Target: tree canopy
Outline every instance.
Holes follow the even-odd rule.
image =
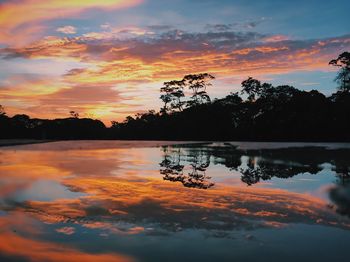
[[[339,58],[334,59],[329,62],[329,64],[333,66],[340,67],[338,74],[335,80],[339,85],[338,87],[340,91],[349,92],[350,92],[350,53],[348,52],[344,52],[337,57]]]
[[[206,91],[207,87],[213,85],[209,82],[216,77],[206,73],[202,73],[200,74],[193,74],[185,75],[182,80],[175,80],[164,82],[160,90],[161,94],[160,99],[163,101],[164,105],[161,109],[161,113],[171,113],[184,111],[183,110],[184,107],[190,107],[206,103],[211,101],[209,96]],[[185,88],[191,92],[191,97],[183,101],[185,97]]]

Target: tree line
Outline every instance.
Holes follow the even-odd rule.
[[[128,117],[122,122],[112,121],[112,126],[108,128],[100,121],[87,118],[80,118],[78,112],[70,112],[71,116],[67,118],[51,120],[41,119],[32,119],[26,115],[7,116],[3,107],[0,107],[0,138],[72,139],[134,139],[157,140],[245,140],[268,141],[350,141],[350,52],[344,52],[328,63],[332,66],[340,67],[336,79],[338,90],[328,97],[316,90],[304,91],[289,85],[274,86],[269,83],[265,83],[251,77],[243,81],[241,92],[233,92],[221,99],[211,99],[206,91],[215,77],[207,73],[186,75],[182,79],[165,82],[160,89],[160,99],[164,103],[158,112],[151,110]]]

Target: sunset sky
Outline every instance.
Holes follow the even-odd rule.
[[[316,89],[326,94],[334,92],[337,84],[333,82],[337,70],[327,64],[341,52],[350,50],[350,0],[331,1],[327,0],[261,0],[257,1],[237,0],[98,0],[0,0],[0,104],[4,106],[8,115],[24,113],[33,117],[50,118],[67,117],[72,109],[82,116],[97,118],[108,124],[110,120],[123,120],[125,116],[151,109],[158,110],[161,105],[159,98],[159,90],[164,81],[182,78],[185,74],[209,72],[215,76],[214,86],[207,92],[213,97],[221,97],[240,89],[240,82],[249,76],[276,84],[288,84],[307,90]]]

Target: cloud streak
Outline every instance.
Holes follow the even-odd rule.
[[[65,34],[74,34],[78,31],[77,30],[74,26],[66,26],[62,27],[57,28],[57,30],[55,31]]]
[[[62,19],[70,17],[74,17],[88,10],[93,9],[115,10],[134,6],[141,3],[143,0],[107,0],[103,1],[89,0],[82,1],[78,0],[63,1],[57,0],[48,0],[44,1],[38,0],[21,0],[17,1],[7,1],[4,3],[0,4],[0,29],[1,27],[0,36],[0,43],[9,43],[13,44],[18,42],[22,43],[29,39],[23,37],[23,35],[28,36],[30,31],[43,22],[58,19]],[[36,33],[40,32],[44,28],[38,27]]]
[[[308,40],[291,40],[284,36],[278,35],[269,36],[251,32],[216,32],[192,33],[179,30],[173,30],[163,33],[157,33],[138,28],[129,28],[115,32],[107,32],[91,33],[84,36],[71,38],[61,38],[55,37],[47,38],[22,48],[9,48],[2,50],[2,55],[6,58],[21,57],[34,59],[39,58],[49,58],[72,59],[95,64],[95,76],[98,71],[101,75],[109,71],[109,67],[118,64],[123,64],[123,70],[129,70],[129,72],[144,72],[144,70],[151,69],[147,75],[151,77],[164,75],[166,79],[175,68],[182,68],[181,74],[195,70],[199,72],[208,71],[215,73],[231,74],[244,71],[249,73],[260,72],[269,73],[303,70],[326,69],[329,59],[341,51],[350,47],[350,35],[332,38]],[[73,75],[83,74],[85,71],[75,71]],[[143,81],[147,76],[141,77]],[[163,65],[168,65],[165,70]],[[140,77],[140,73],[135,76]]]

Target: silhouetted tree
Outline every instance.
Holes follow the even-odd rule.
[[[340,69],[337,76],[335,80],[339,85],[339,90],[342,91],[350,92],[350,53],[348,52],[343,52],[343,53],[339,55],[337,59],[334,59],[329,62],[329,64],[335,66],[340,67]]]
[[[232,93],[232,91],[230,94],[225,97],[222,101],[223,102],[226,104],[233,105],[239,105],[243,101],[242,99],[237,92]]]
[[[183,110],[183,108],[184,102],[180,99],[185,96],[184,95],[183,88],[184,90],[184,82],[183,80],[177,81],[179,80],[172,80],[174,81],[165,82],[164,81],[163,86],[160,90],[161,93],[163,93],[160,97],[160,99],[164,102],[164,106],[161,110],[162,113],[181,111]]]
[[[135,119],[131,116],[127,116],[125,120],[123,121],[126,123],[130,123],[135,121]]]
[[[30,128],[32,127],[31,123],[30,118],[28,115],[24,114],[16,114],[16,115],[12,117],[12,121],[16,124],[14,125],[20,126],[24,128]]]
[[[119,122],[115,121],[111,121],[111,128],[116,128],[121,124]]]
[[[5,109],[4,108],[1,104],[0,107],[0,116],[2,116],[6,115]]]
[[[192,95],[190,99],[187,103],[189,107],[209,102],[211,101],[206,91],[207,87],[213,85],[209,82],[214,79],[215,79],[215,77],[207,73],[202,73],[200,74],[194,74],[186,75],[183,79],[185,86],[191,90],[192,91]]]
[[[70,111],[70,113],[71,117],[75,118],[79,118],[79,113],[75,111]]]
[[[253,101],[255,100],[257,95],[260,95],[261,91],[261,82],[251,77],[248,78],[241,83],[242,87],[242,91],[241,92],[242,94],[246,94],[248,95],[248,99],[249,101]]]

